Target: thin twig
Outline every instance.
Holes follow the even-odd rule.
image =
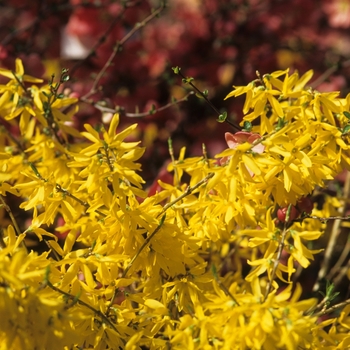
[[[159,14],[160,14],[166,6],[163,2],[162,5],[147,17],[143,21],[136,24],[133,29],[128,32],[121,40],[117,42],[111,54],[102,68],[95,78],[92,86],[90,90],[87,94],[82,97],[82,100],[86,99],[97,92],[99,83],[101,79],[106,72],[108,68],[111,64],[116,55],[120,50],[127,40],[128,40],[138,31]]]
[[[183,79],[185,81],[200,95],[215,112],[219,117],[221,114],[220,112],[207,97],[206,94],[205,94],[196,87],[191,81],[187,81],[188,79],[182,73],[180,69],[177,72]],[[226,118],[225,121],[226,122],[233,127],[239,131],[241,131],[241,128],[237,125]]]
[[[210,163],[208,159],[208,156],[206,146],[203,142],[202,145],[202,152],[205,163],[206,164],[209,169],[210,167]]]
[[[157,113],[167,109],[180,103],[184,101],[187,101],[189,96],[195,94],[193,93],[195,92],[191,91],[182,98],[169,103],[161,107],[160,107],[148,112],[137,113],[133,113],[125,112],[123,108],[119,106],[117,106],[114,108],[106,107],[101,105],[97,102],[83,98],[81,98],[81,101],[89,104],[93,106],[102,112],[109,113],[118,113],[122,116],[128,117],[131,118],[139,118],[146,117],[150,115],[153,115]]]
[[[66,196],[70,197],[83,206],[87,209],[91,208],[90,207],[90,206],[87,202],[83,201],[72,194],[67,190],[62,188],[59,184],[56,183],[55,187],[57,191],[62,193]],[[42,177],[40,173],[38,171],[34,164],[30,162],[29,164],[31,168],[37,177],[44,182],[48,182],[48,180]],[[100,211],[96,209],[97,210],[94,210],[96,213],[104,217],[106,217],[106,215]]]
[[[2,132],[3,131],[5,132],[7,137],[9,137],[12,142],[15,143],[18,148],[21,152],[23,157],[26,158],[28,157],[28,155],[25,151],[22,145],[19,140],[17,140],[11,132],[7,129],[5,125],[2,124],[0,127],[0,131]],[[2,119],[0,122],[3,123]]]
[[[227,295],[232,299],[237,306],[241,306],[240,305],[237,300],[229,290],[222,282],[219,278],[218,274],[217,274],[215,265],[212,265],[212,272],[215,280],[219,286],[224,292]]]
[[[26,31],[36,24],[40,20],[39,17],[37,17],[32,21],[30,22],[25,26],[18,28],[14,31],[10,33],[1,41],[1,45],[4,46],[5,46],[15,37],[19,34]]]
[[[123,16],[127,8],[128,7],[124,7],[123,11],[116,17],[113,20],[109,26],[106,30],[98,39],[96,43],[85,58],[77,62],[70,70],[70,75],[73,76],[76,71],[83,63],[87,61],[93,56],[96,54],[96,50],[105,42],[108,36]]]
[[[329,270],[329,267],[331,262],[331,258],[337,242],[340,232],[340,226],[341,220],[336,220],[333,225],[332,230],[329,241],[326,248],[323,261],[317,277],[316,283],[314,284],[313,291],[317,291],[320,285],[320,281],[324,278]],[[346,178],[344,188],[344,197],[347,199],[350,191],[350,172],[348,172]],[[345,203],[341,209],[341,216],[343,217],[345,213],[346,209],[346,205]]]
[[[311,315],[312,313],[313,315],[315,311],[321,309],[319,312],[325,311],[327,308],[327,304],[329,303],[329,299],[326,295],[317,305],[308,310],[307,310],[306,314]]]
[[[49,240],[43,239],[43,240],[49,249],[51,250],[57,261],[60,261],[61,259],[57,252],[56,253],[55,249],[52,248]]]
[[[14,71],[11,71],[11,72],[13,75],[18,84],[21,86],[27,96],[28,96],[28,93],[24,84],[23,81],[22,81],[19,79]]]
[[[146,247],[149,243],[151,240],[160,229],[164,223],[166,216],[166,214],[164,214],[159,223],[156,229],[147,237],[142,245],[138,251],[133,257],[125,269],[123,273],[121,278],[125,278],[130,269],[137,258]],[[108,316],[111,308],[118,292],[120,288],[115,288],[109,304],[107,308],[106,315]]]
[[[113,323],[109,320],[107,316],[102,313],[101,311],[94,308],[85,302],[79,299],[75,296],[68,293],[54,286],[47,278],[45,282],[46,282],[47,286],[54,290],[55,291],[63,295],[71,300],[75,301],[79,304],[89,309],[97,315],[113,328],[113,330],[117,331],[117,330]]]
[[[328,314],[340,308],[342,308],[349,304],[350,304],[350,299],[345,300],[345,301],[335,305],[327,309],[321,311],[312,315],[315,317],[320,317],[320,316]]]
[[[58,133],[59,133],[59,129],[60,130],[57,123],[55,122],[53,114],[51,108],[51,103],[48,108],[48,112],[47,117],[48,126],[52,134],[57,141],[61,146],[66,147],[67,145],[67,144],[63,137],[61,138]],[[68,159],[69,157],[69,156],[66,152],[65,154]]]
[[[159,223],[156,229],[147,237],[142,245],[138,251],[131,260],[125,269],[122,275],[122,278],[125,278],[128,272],[132,266],[134,262],[155,235],[160,229],[163,225],[166,217],[166,214],[164,214]]]
[[[241,306],[240,305],[237,300],[229,290],[222,282],[220,279],[216,279],[216,281],[221,289],[225,292],[225,294],[229,296],[236,304],[237,306]]]
[[[288,216],[289,216],[288,212],[290,212],[290,208],[291,206],[290,204],[287,213],[286,220],[284,224],[284,228],[282,234],[279,244],[276,258],[274,261],[274,263],[270,279],[268,282],[264,298],[264,300],[266,300],[271,290],[272,286],[276,273],[282,254],[284,246],[284,244],[287,232],[287,227],[289,219]]]
[[[2,204],[2,205],[8,214],[12,222],[16,232],[16,233],[18,237],[21,233],[21,232],[18,225],[16,220],[12,212],[10,207],[7,204],[4,199],[2,195],[0,193],[0,200]]]
[[[105,152],[106,158],[107,163],[109,168],[112,173],[114,169],[113,170],[113,165],[111,163],[109,155],[109,148],[107,144],[106,143],[104,148],[103,148]]]
[[[308,218],[315,219],[319,220],[323,222],[327,222],[329,220],[341,220],[345,221],[350,220],[350,216],[336,216],[324,217],[320,217],[312,215],[307,215],[302,219]],[[293,220],[296,221],[298,220]]]
[[[21,232],[17,222],[10,208],[5,201],[2,195],[0,193],[0,201],[2,202],[2,206],[4,207],[8,214],[14,226],[17,237],[21,234]],[[20,245],[22,248],[27,249],[27,248],[23,239],[20,244]]]
[[[151,240],[160,229],[162,226],[165,220],[166,215],[165,213],[169,208],[182,199],[190,194],[196,189],[208,181],[208,179],[209,179],[214,176],[214,173],[209,173],[205,178],[200,181],[195,185],[191,187],[190,186],[186,189],[184,193],[174,200],[163,207],[163,210],[156,216],[158,217],[163,214],[164,214],[160,220],[159,224],[155,230],[147,237],[142,245],[138,251],[135,255],[131,260],[126,268],[123,273],[122,277],[124,278],[133,264],[136,259],[147,245],[148,245]],[[113,301],[113,297],[111,301],[112,303]]]
[[[4,234],[3,229],[4,228],[0,227],[0,249],[5,249],[7,247],[5,243],[3,237],[4,239]]]
[[[230,250],[225,256],[222,260],[220,266],[220,270],[222,270],[225,266],[229,260],[230,262],[231,260],[231,258],[234,254],[239,248],[239,244],[242,242],[243,238],[244,237],[241,237],[237,239],[238,240],[234,242],[234,246]],[[232,265],[232,262],[231,263]]]
[[[87,209],[91,208],[90,207],[90,206],[87,202],[83,201],[75,196],[65,189],[64,189],[58,184],[56,184],[56,190],[59,192],[63,193],[64,195],[69,197],[73,199],[77,202],[83,206]],[[105,214],[100,211],[96,209],[97,210],[94,210],[96,213],[104,217],[106,217],[106,214]]]
[[[125,277],[132,266],[134,262],[140,254],[149,243],[151,240],[160,229],[164,223],[166,216],[165,212],[173,205],[187,196],[200,186],[207,182],[210,178],[214,176],[214,173],[209,173],[207,176],[195,185],[191,187],[189,186],[184,193],[174,200],[163,207],[163,210],[156,216],[158,217],[163,214],[164,214],[161,219],[156,229],[147,237],[142,245],[138,251],[131,260],[126,268],[123,273],[122,277]],[[108,315],[109,311],[113,304],[115,298],[118,292],[119,288],[115,288],[106,313]]]
[[[190,194],[195,190],[201,186],[201,185],[205,184],[208,180],[214,176],[214,173],[209,173],[208,175],[196,184],[193,186],[188,186],[183,194],[182,194],[178,197],[172,201],[166,204],[163,208],[163,210],[159,213],[157,217],[158,217],[162,214],[168,209],[181,200]]]
[[[337,270],[338,275],[334,278],[333,283],[336,286],[338,286],[345,276],[346,276],[350,269],[350,259],[349,259],[346,265]]]
[[[173,167],[174,167],[174,171],[176,186],[178,189],[180,186],[180,181],[178,169],[176,167],[176,163],[174,155],[174,152],[172,144],[172,140],[169,136],[168,143],[168,147],[169,153]]]
[[[339,62],[328,69],[322,74],[311,84],[309,85],[313,88],[316,88],[322,83],[325,81],[331,76],[342,68],[344,67],[348,67],[350,64],[350,60],[347,60],[343,62]]]
[[[266,89],[267,89],[265,82],[263,79],[263,78],[258,70],[257,69],[256,74],[262,86]]]
[[[342,250],[342,252],[338,260],[334,265],[327,275],[326,278],[328,281],[332,280],[337,273],[338,275],[341,268],[341,267],[348,256],[350,249],[350,238],[349,236],[347,242],[345,246]],[[347,262],[350,263],[350,260]],[[335,281],[334,284],[336,284]]]
[[[47,4],[45,10],[39,12],[35,15],[35,19],[30,22],[26,25],[22,27],[17,28],[10,33],[1,41],[1,45],[4,46],[11,42],[15,37],[24,32],[35,26],[39,23],[43,23],[43,19],[48,19],[50,15],[54,14],[58,14],[60,12],[69,10],[72,11],[76,8],[82,7],[89,8],[101,8],[106,6],[109,4],[102,4],[96,1],[91,3],[83,2],[75,5],[67,3],[57,4],[54,6]],[[129,3],[126,4],[130,7]]]

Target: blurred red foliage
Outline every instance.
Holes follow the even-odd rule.
[[[288,67],[303,72],[311,68],[315,70],[315,78],[319,77],[330,67],[335,67],[333,75],[319,86],[319,90],[341,90],[345,95],[349,80],[350,37],[348,31],[350,24],[350,3],[345,0],[292,0],[287,2],[282,0],[202,0],[171,0],[158,18],[154,18],[126,41],[99,82],[100,90],[89,97],[95,102],[99,101],[109,108],[119,107],[127,113],[146,112],[169,103],[172,97],[179,99],[186,95],[187,86],[183,86],[180,79],[171,71],[171,66],[180,66],[185,76],[194,76],[196,86],[202,90],[209,89],[209,99],[218,107],[226,109],[230,118],[241,119],[239,99],[223,101],[224,96],[232,89],[232,85],[242,85],[256,78],[255,71],[259,70],[261,74]],[[49,78],[53,72],[58,75],[61,68],[72,69],[71,81],[66,85],[74,96],[81,97],[89,93],[96,76],[104,66],[118,42],[160,5],[161,1],[151,0],[135,1],[51,0],[36,2],[14,0],[0,5],[0,66],[13,69],[15,57],[22,58],[27,73],[36,76]],[[121,117],[121,128],[137,121],[140,126],[140,134],[136,136],[144,141],[148,149],[143,159],[144,177],[151,183],[168,157],[167,138],[172,137],[176,155],[179,148],[186,144],[191,155],[200,155],[202,148],[202,142],[206,143],[209,157],[225,148],[224,133],[233,131],[229,126],[215,122],[217,117],[205,102],[191,95],[189,100],[158,113],[140,118]],[[80,129],[85,121],[94,124],[101,123],[101,112],[89,104],[81,102],[80,111],[75,120]]]

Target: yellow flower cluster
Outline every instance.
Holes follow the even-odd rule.
[[[273,73],[243,87],[236,87],[228,97],[246,94],[244,125],[250,125],[246,132],[260,135],[216,155],[221,161],[204,157],[185,158],[185,148],[181,151],[179,159],[171,163],[168,170],[174,172],[174,184],[159,183],[164,190],[149,197],[144,190],[138,160],[145,150],[136,142],[128,142],[127,138],[136,130],[135,124],[117,133],[119,115],[114,115],[109,126],[96,129],[86,123],[84,132],[79,132],[70,125],[77,108],[76,100],[58,92],[68,75],[63,72],[59,83],[28,87],[27,83],[40,84],[41,80],[25,75],[21,60],[16,60],[16,72],[0,69],[0,74],[10,79],[7,85],[0,85],[0,115],[2,122],[0,138],[0,193],[3,222],[0,235],[0,349],[173,349],[348,349],[350,337],[344,330],[350,328],[349,305],[344,308],[338,318],[328,319],[318,324],[319,305],[316,298],[302,299],[302,287],[292,282],[297,266],[305,269],[318,251],[312,244],[324,233],[325,225],[301,213],[300,219],[288,221],[292,207],[318,187],[322,187],[343,169],[350,166],[348,139],[350,97],[341,100],[336,93],[323,94],[304,87],[313,74],[309,72],[300,77],[287,71]],[[47,251],[41,254],[28,251],[27,238],[34,234],[47,244]],[[285,223],[277,222],[277,209],[288,206]],[[330,216],[329,201],[316,213]],[[30,223],[12,214],[30,212]],[[61,245],[54,232],[68,233]],[[188,184],[183,180],[185,172],[190,177]]]

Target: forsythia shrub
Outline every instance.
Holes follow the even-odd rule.
[[[117,130],[119,117],[116,113],[108,126],[97,128],[85,123],[85,131],[79,132],[70,123],[77,110],[77,100],[59,92],[62,84],[69,79],[67,71],[63,71],[59,81],[43,85],[41,80],[24,74],[22,62],[17,58],[15,72],[0,68],[0,74],[10,79],[8,83],[0,86],[0,111],[2,122],[0,145],[0,187],[3,223],[6,211],[11,222],[2,228],[0,242],[0,349],[308,349],[348,349],[350,345],[350,302],[346,301],[336,308],[329,307],[330,293],[320,304],[316,298],[302,298],[302,286],[292,280],[298,269],[306,269],[321,248],[313,249],[326,228],[326,222],[314,218],[336,216],[339,200],[327,196],[322,206],[314,207],[308,196],[317,188],[322,188],[345,168],[349,169],[350,94],[343,100],[336,92],[320,93],[306,86],[312,75],[311,70],[300,77],[297,72],[280,71],[265,75],[246,86],[236,87],[227,97],[245,96],[243,131],[225,134],[229,148],[212,159],[205,157],[185,158],[185,149],[181,150],[178,160],[173,159],[168,168],[175,175],[173,184],[159,182],[163,190],[149,197],[144,190],[138,161],[144,152],[138,142],[127,142],[138,126],[132,125],[124,130]],[[41,253],[30,251],[26,241],[34,235],[47,244],[47,250]],[[17,203],[21,209],[30,213],[30,222],[18,222],[12,211]],[[335,309],[341,310],[334,318],[319,318]],[[54,230],[67,234],[63,241],[57,239]]]

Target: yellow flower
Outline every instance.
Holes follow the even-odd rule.
[[[44,80],[36,78],[29,75],[24,74],[24,70],[23,65],[21,59],[17,58],[15,62],[16,64],[16,68],[14,72],[6,69],[0,68],[0,75],[4,76],[12,80],[16,78],[21,82],[41,83]]]

